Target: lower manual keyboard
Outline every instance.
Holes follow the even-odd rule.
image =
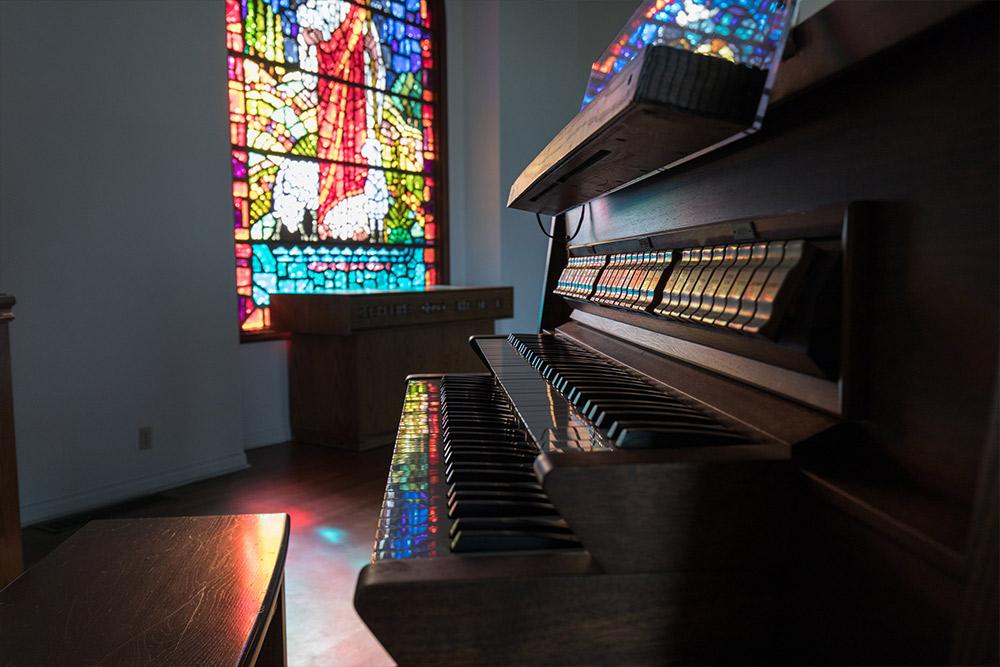
[[[580,543],[545,494],[532,468],[538,450],[493,377],[486,375],[449,375],[409,380],[397,441],[377,532],[373,561],[396,558],[433,557],[449,551],[461,554],[496,552],[580,549]]]

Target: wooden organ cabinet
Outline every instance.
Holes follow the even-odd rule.
[[[793,29],[762,131],[623,188],[674,153],[695,153],[747,123],[746,109],[692,119],[669,86],[653,86],[649,70],[703,64],[652,46],[624,69],[542,152],[512,187],[510,205],[554,216],[540,332],[472,340],[485,368],[482,374],[411,376],[371,564],[360,575],[354,604],[367,624],[400,663],[541,664],[780,663],[789,664],[996,664],[997,654],[998,120],[997,5],[993,3],[835,2]],[[727,80],[726,64],[711,63],[713,81]],[[578,237],[563,240],[583,216]]]

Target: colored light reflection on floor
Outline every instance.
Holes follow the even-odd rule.
[[[317,523],[317,519],[314,513],[310,511],[297,506],[290,506],[283,509],[289,515],[293,529],[303,529],[311,527]]]
[[[315,529],[315,534],[323,540],[331,544],[335,544],[339,545],[345,543],[348,536],[347,531],[339,528],[323,526]]]

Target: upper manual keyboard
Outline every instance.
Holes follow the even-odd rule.
[[[558,336],[543,334],[511,334],[504,343],[515,351],[525,362],[521,368],[488,339],[477,339],[480,348],[529,429],[543,448],[552,442],[572,442],[577,433],[583,432],[591,449],[606,448],[609,442],[622,449],[669,448],[753,444],[754,440],[722,422],[702,408],[673,394],[625,367]],[[546,409],[567,413],[566,420],[550,419],[544,413]],[[580,424],[571,435],[563,429],[573,418]],[[532,373],[524,371],[530,366]]]

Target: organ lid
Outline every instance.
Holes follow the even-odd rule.
[[[511,186],[508,207],[554,216],[706,153],[759,129],[769,99],[777,104],[973,6],[978,2],[833,2],[774,41],[779,8],[784,7],[785,25],[793,24],[794,0],[784,3],[759,0],[646,0],[594,66],[582,109],[528,165]],[[754,23],[761,32],[749,41],[773,45],[772,50],[748,50],[735,38],[750,31],[750,20],[719,40],[735,7],[749,8],[771,18]]]
[[[593,65],[581,112],[559,133],[513,184],[508,206],[554,215],[758,130],[767,104],[767,92],[776,73],[795,0],[645,0]]]

